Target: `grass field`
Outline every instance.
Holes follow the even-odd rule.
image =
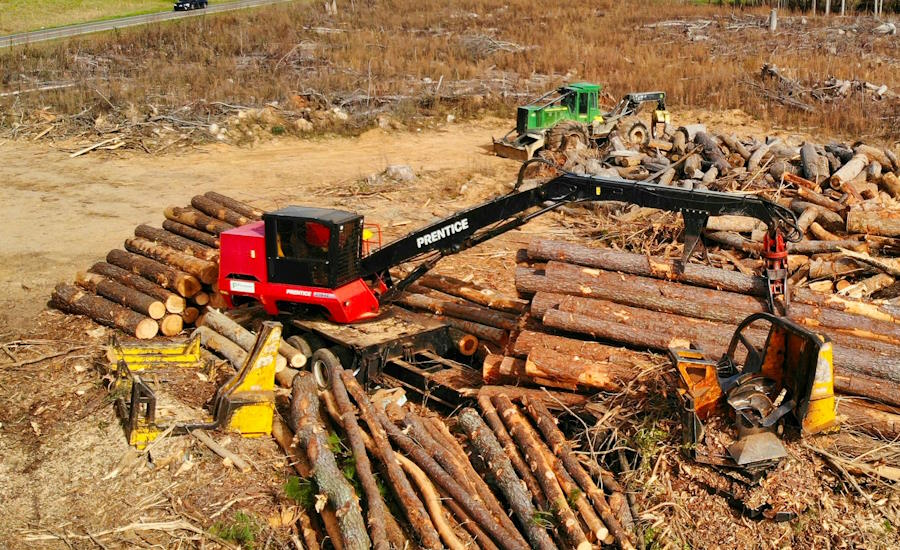
[[[171,10],[173,5],[172,0],[4,0],[0,0],[0,35],[4,35],[33,30],[124,16]]]
[[[779,17],[779,32],[773,36],[764,29],[767,10],[657,0],[537,3],[524,0],[393,0],[346,3],[337,16],[303,2],[132,29],[0,52],[0,89],[29,91],[0,102],[0,127],[15,129],[30,121],[35,132],[43,131],[46,111],[81,124],[78,131],[89,131],[100,114],[106,121],[128,126],[159,113],[197,127],[220,121],[223,107],[260,108],[274,102],[286,110],[341,108],[351,115],[341,130],[356,132],[372,126],[383,112],[407,122],[440,119],[450,113],[463,118],[493,114],[511,118],[515,104],[563,82],[582,80],[603,83],[613,98],[632,91],[665,90],[672,108],[741,109],[766,124],[858,139],[898,139],[897,100],[874,102],[853,94],[843,101],[820,101],[813,110],[799,111],[759,93],[754,86],[764,63],[775,63],[785,74],[806,84],[829,78],[860,79],[900,91],[900,62],[895,37],[874,35],[872,18],[804,18],[788,12]],[[47,84],[64,84],[68,87],[46,92],[30,91]],[[654,24],[674,21],[695,24],[693,29]]]

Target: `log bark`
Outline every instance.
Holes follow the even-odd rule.
[[[193,208],[172,207],[168,207],[163,211],[166,219],[180,223],[211,234],[217,236],[223,232],[234,228],[234,226],[225,222],[211,217]]]
[[[458,538],[447,520],[439,495],[427,474],[412,461],[401,455],[395,455],[401,466],[413,480],[419,488],[420,493],[423,497],[431,518],[441,538],[449,550],[466,550],[465,546]]]
[[[452,302],[438,300],[431,297],[420,294],[403,293],[397,301],[401,304],[413,308],[427,310],[439,315],[444,315],[505,330],[512,330],[516,328],[517,322],[515,318],[488,308],[467,306]]]
[[[443,321],[452,327],[475,336],[480,340],[496,344],[499,346],[505,346],[508,340],[508,332],[502,329],[474,322],[447,316],[436,316],[437,319]]]
[[[732,215],[724,215],[720,216],[711,216],[708,221],[706,228],[709,231],[729,231],[743,233],[751,233],[754,231],[765,229],[765,224],[759,220],[748,216]]]
[[[218,249],[210,247],[166,230],[143,224],[136,227],[134,232],[136,237],[140,237],[159,244],[164,245],[183,253],[188,254],[200,259],[213,262],[217,262],[219,257],[219,253]]]
[[[584,470],[563,434],[557,426],[553,417],[547,409],[539,402],[523,398],[522,404],[548,442],[552,451],[590,499],[598,513],[622,549],[631,549],[635,547],[631,534],[626,532],[606,500],[604,493],[594,482],[588,473]]]
[[[375,410],[375,416],[392,441],[412,460],[427,473],[430,479],[445,490],[490,537],[499,547],[510,550],[527,550],[527,546],[519,543],[501,526],[482,503],[476,500],[423,449],[391,422],[383,411]]]
[[[503,450],[519,477],[525,485],[535,504],[541,508],[546,508],[546,502],[540,485],[526,464],[520,452],[505,427],[488,395],[478,394],[477,401],[485,420],[490,427]]]
[[[732,152],[738,153],[745,161],[751,157],[751,153],[747,149],[734,134],[719,134],[720,138]]]
[[[256,335],[230,319],[226,315],[214,309],[208,309],[202,319],[202,325],[223,336],[236,344],[246,352],[250,352],[253,348],[257,339]],[[276,358],[276,370],[283,370],[288,364],[287,359],[279,354]]]
[[[142,276],[158,284],[164,288],[169,289],[188,299],[202,290],[202,284],[196,277],[172,267],[140,255],[120,250],[111,250],[106,257],[107,262],[114,265]]]
[[[806,142],[800,147],[800,155],[803,177],[817,184],[829,178],[830,172],[827,160],[817,152],[813,144]]]
[[[458,424],[466,435],[471,446],[481,458],[486,470],[485,473],[499,489],[509,506],[513,511],[532,548],[547,550],[556,548],[546,531],[533,521],[536,512],[526,485],[516,476],[515,469],[494,435],[474,409],[466,408],[458,415]]]
[[[525,374],[530,378],[541,380],[543,384],[553,387],[565,388],[574,387],[615,392],[620,391],[639,374],[633,369],[609,361],[595,361],[578,356],[573,356],[546,348],[534,348],[529,353],[525,362]]]
[[[817,210],[818,214],[816,220],[822,226],[832,231],[841,231],[845,230],[846,226],[844,219],[840,214],[830,209],[824,207],[818,204],[799,199],[791,199],[790,206],[795,213],[802,214],[807,208],[813,208]]]
[[[309,478],[311,474],[311,469],[306,457],[297,452],[294,442],[293,434],[280,415],[276,414],[273,419],[272,436],[282,448],[298,475],[303,478]],[[309,550],[319,550],[320,547],[317,534],[305,509],[299,506],[298,510],[300,530],[304,543]],[[322,510],[324,512],[333,514],[332,510]]]
[[[441,291],[451,295],[460,297],[480,305],[496,310],[514,314],[519,314],[525,311],[528,305],[527,301],[514,297],[506,296],[494,290],[463,281],[449,276],[430,274],[426,274],[418,280],[421,285]]]
[[[184,224],[167,219],[162,222],[163,229],[204,245],[214,249],[218,250],[219,246],[219,240],[217,236]]]
[[[194,276],[205,284],[210,284],[218,278],[218,263],[207,261],[169,247],[155,243],[143,238],[137,237],[125,240],[125,248],[130,252],[142,255],[185,272]]]
[[[587,540],[579,522],[569,505],[567,498],[540,448],[541,442],[536,439],[528,429],[526,422],[516,407],[506,395],[500,395],[493,401],[510,434],[518,444],[528,462],[530,468],[537,478],[548,501],[553,507],[559,521],[559,527],[567,544],[578,550],[588,550],[593,547]]]
[[[365,494],[367,506],[367,521],[372,538],[373,546],[376,550],[390,550],[385,524],[386,507],[376,483],[363,439],[363,433],[358,423],[355,408],[350,401],[340,373],[343,369],[339,367],[332,377],[332,390],[341,418],[341,423],[349,441],[354,457],[358,477]]]
[[[834,385],[835,391],[844,394],[863,396],[888,405],[900,406],[900,384],[891,383],[883,379],[852,372],[843,372],[839,370],[834,375]]]
[[[468,466],[468,461],[465,456],[457,458],[452,451],[453,445],[447,446],[438,443],[430,433],[421,419],[407,411],[400,413],[405,431],[459,484],[467,481],[471,487],[476,498],[493,517],[495,522],[507,532],[507,537],[520,546],[527,547],[527,543],[498,503],[495,497],[481,478],[473,470],[471,476],[462,461],[465,460]]]
[[[519,275],[523,268],[517,268],[517,286],[522,285],[524,291],[537,285],[539,290],[610,300],[635,307],[714,321],[736,324],[751,314],[767,310],[767,306],[760,299],[731,292],[718,291],[636,276],[616,274],[554,262],[547,264],[547,276],[538,280],[526,269],[521,280]],[[900,325],[869,318],[830,308],[817,308],[806,304],[793,302],[787,316],[794,321],[813,327],[827,327],[823,331],[828,335],[830,329],[865,331],[877,339],[889,338],[900,343]]]
[[[97,274],[118,282],[141,293],[152,297],[164,303],[167,312],[178,314],[185,310],[186,302],[184,298],[137,274],[106,262],[97,262],[90,268],[88,272]]]
[[[239,369],[243,365],[247,358],[247,352],[239,345],[227,337],[219,333],[207,326],[200,326],[195,329],[192,335],[200,335],[202,345],[212,350],[232,363],[235,369]]]
[[[895,414],[865,406],[862,402],[857,400],[839,399],[837,406],[837,413],[847,417],[844,424],[854,427],[871,435],[890,441],[900,438],[900,414]]]
[[[810,225],[815,222],[818,216],[819,210],[811,207],[805,209],[798,218],[797,227],[801,234],[805,234]]]
[[[892,237],[896,237],[900,236],[900,210],[867,206],[865,207],[861,206],[851,208],[847,216],[847,231],[853,233],[864,233]]]
[[[305,453],[312,468],[312,473],[320,492],[326,496],[329,504],[334,510],[339,524],[343,545],[346,550],[368,550],[370,543],[358,499],[352,487],[344,477],[329,446],[327,433],[320,417],[316,382],[311,373],[303,373],[294,378],[291,400],[291,423],[301,448]]]
[[[885,150],[864,144],[860,144],[854,147],[854,152],[858,155],[864,155],[867,159],[868,162],[877,162],[883,166],[892,166],[891,160],[885,152]]]
[[[881,184],[885,191],[891,196],[896,199],[900,199],[900,179],[895,173],[886,173],[882,175]]]
[[[867,297],[876,292],[893,284],[896,279],[884,273],[879,273],[870,277],[861,280],[841,290],[839,294],[854,298],[860,298]]]
[[[688,263],[682,266],[677,262],[664,258],[608,249],[593,248],[582,245],[552,240],[534,239],[529,243],[528,253],[530,259],[545,261],[555,260],[613,271],[618,271],[641,276],[678,281],[705,287],[761,296],[766,294],[767,288],[763,278],[744,275],[738,272],[728,271],[701,264]]]
[[[546,406],[552,410],[580,409],[588,402],[589,396],[568,392],[559,392],[543,389],[536,389],[505,385],[485,385],[466,395],[491,398],[501,395],[505,395],[512,399],[520,399],[524,396],[542,400]]]
[[[795,243],[787,243],[787,248],[789,253],[797,255],[811,255],[838,252],[842,249],[848,248],[852,249],[867,248],[866,242],[850,239],[842,239],[838,238],[837,240],[805,240]],[[819,234],[824,236],[827,234],[820,231]],[[817,222],[811,225],[818,226]]]
[[[166,312],[166,307],[164,303],[138,291],[95,273],[79,272],[76,276],[76,284],[83,288],[119,304],[126,306],[155,320],[162,319]]]
[[[358,405],[360,416],[367,425],[375,447],[377,457],[385,469],[387,481],[400,506],[404,511],[411,527],[423,547],[431,549],[442,549],[440,538],[431,521],[422,503],[416,495],[408,479],[401,469],[384,429],[376,416],[376,412],[364,390],[349,371],[341,370],[340,375],[346,388]]]
[[[255,220],[242,215],[207,197],[202,195],[196,195],[191,200],[191,206],[203,213],[214,218],[225,222],[236,227],[248,224]]]
[[[726,175],[731,171],[731,167],[716,141],[710,135],[703,131],[695,133],[694,142],[702,147],[702,154],[704,158],[715,166],[720,174]]]
[[[243,202],[221,194],[211,191],[204,194],[204,196],[248,218],[255,220],[261,219],[264,211],[249,205]]]
[[[101,297],[84,291],[75,286],[60,282],[55,288],[51,296],[51,304],[59,309],[72,313],[86,316],[98,323],[119,329],[140,339],[150,339],[156,336],[158,332],[158,326],[156,321],[123,306]]]
[[[846,210],[846,206],[812,190],[802,187],[797,187],[796,192],[797,196],[806,201],[817,205],[836,213],[840,213]]]

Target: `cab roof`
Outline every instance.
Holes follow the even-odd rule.
[[[264,219],[274,218],[281,219],[293,219],[314,220],[333,225],[338,225],[358,221],[362,217],[356,213],[333,209],[313,207],[295,206],[289,206],[284,208],[263,214]]]
[[[562,88],[582,92],[599,92],[603,86],[597,84],[585,82],[579,82],[575,83],[570,83]]]

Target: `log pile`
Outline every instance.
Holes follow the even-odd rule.
[[[218,260],[218,234],[233,227],[259,220],[264,212],[232,198],[213,192],[193,197],[189,208],[168,207],[165,211],[166,219],[161,228],[142,224],[135,228],[134,237],[126,239],[122,249],[111,250],[106,257],[75,277],[75,286],[63,283],[57,286],[51,297],[51,304],[62,310],[87,316],[99,323],[119,329],[133,337],[148,339],[157,335],[174,336],[193,325],[208,308],[222,308],[225,303],[217,288]]]
[[[795,142],[779,138],[741,138],[734,134],[713,132],[700,124],[669,128],[664,136],[641,143],[628,142],[613,135],[608,148],[582,149],[567,153],[543,152],[549,159],[571,172],[601,175],[612,175],[670,186],[757,194],[791,209],[798,218],[802,240],[786,244],[791,255],[789,267],[792,286],[857,298],[870,297],[900,300],[900,259],[900,163],[896,150],[865,144]],[[757,219],[740,216],[711,216],[704,236],[713,265],[745,273],[761,273],[761,256],[766,227]],[[611,224],[602,230],[614,234],[622,230],[622,224],[631,222],[641,243],[623,242],[625,249],[633,245],[655,255],[675,237],[680,227],[670,218],[653,218],[655,210],[611,203],[595,207],[612,214]],[[647,243],[659,235],[661,243],[652,251]]]
[[[664,352],[670,347],[696,346],[716,358],[725,352],[737,324],[749,315],[766,309],[764,298],[765,287],[757,276],[704,265],[687,264],[682,270],[674,261],[661,257],[650,257],[617,250],[593,248],[569,243],[538,239],[531,242],[527,253],[534,266],[517,268],[516,285],[520,293],[532,297],[531,314],[545,329],[636,349]],[[819,294],[803,288],[795,292],[787,317],[831,338],[834,347],[835,389],[839,394],[863,397],[870,401],[857,401],[855,407],[839,406],[839,412],[846,413],[851,422],[876,425],[857,411],[869,404],[894,417],[900,402],[900,314],[881,303]],[[539,342],[558,337],[523,331],[512,349],[522,355]],[[568,365],[578,364],[570,358],[590,355],[586,352],[574,353],[573,349],[589,349],[603,344],[559,341],[555,346],[567,351]],[[618,372],[634,358],[619,349],[611,362],[617,368],[593,369],[604,374]],[[767,333],[751,330],[748,337],[761,346]],[[883,427],[891,422],[879,422],[876,435],[885,435]]]
[[[338,548],[474,548],[511,550],[573,548],[585,550],[607,544],[627,549],[635,548],[634,518],[614,474],[585,466],[557,426],[553,416],[539,399],[511,398],[506,394],[478,395],[478,408],[468,407],[446,421],[420,408],[398,402],[395,394],[367,394],[350,371],[337,370],[330,390],[319,390],[312,375],[304,371],[293,378],[289,423],[276,420],[275,438],[287,453],[299,474],[316,484],[317,501],[309,503],[302,519],[305,544],[319,548],[327,536]],[[352,484],[340,474],[343,464],[354,464]],[[326,444],[337,437],[347,445]],[[385,485],[379,492],[375,476]]]

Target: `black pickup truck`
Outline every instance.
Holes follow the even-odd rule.
[[[197,9],[202,9],[206,8],[208,4],[207,0],[176,0],[174,4],[174,11],[185,11]]]

